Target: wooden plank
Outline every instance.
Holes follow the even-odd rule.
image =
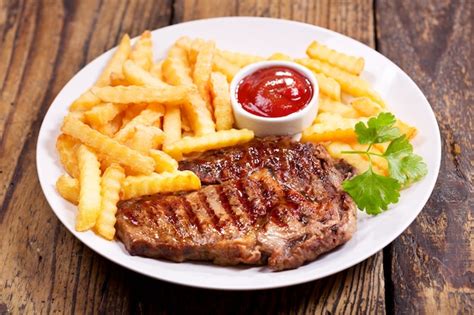
[[[132,313],[155,312],[159,313],[198,312],[203,307],[211,307],[220,312],[249,313],[383,313],[385,309],[383,269],[381,253],[346,271],[319,281],[287,288],[257,292],[216,292],[183,287],[154,280],[126,270],[102,258],[79,243],[59,222],[49,208],[38,184],[35,167],[35,143],[41,121],[49,105],[65,83],[83,66],[102,52],[115,45],[119,37],[126,31],[134,37],[147,28],[153,29],[166,25],[172,20],[176,22],[215,15],[248,15],[280,17],[305,21],[333,29],[354,37],[370,45],[374,45],[372,2],[367,0],[360,0],[352,3],[323,1],[296,1],[292,3],[281,1],[224,1],[213,3],[186,1],[176,1],[173,15],[171,1],[153,2],[149,1],[81,0],[67,2],[45,1],[0,1],[1,56],[0,69],[6,69],[6,76],[1,74],[0,121],[2,140],[0,144],[0,179],[2,183],[13,183],[6,189],[0,189],[0,249],[0,312],[7,310],[13,313],[98,313]],[[4,105],[10,106],[4,111]]]
[[[90,313],[105,309],[128,310],[128,299],[116,299],[127,295],[128,288],[123,269],[103,259],[82,245],[61,225],[48,206],[38,183],[35,166],[35,144],[42,118],[55,96],[69,79],[88,62],[104,51],[116,45],[118,39],[125,31],[134,37],[147,28],[154,29],[168,24],[171,16],[171,2],[127,1],[105,1],[83,0],[72,2],[52,1],[14,1],[0,5],[0,21],[9,21],[1,31],[0,55],[9,57],[0,61],[0,69],[9,69],[2,82],[0,122],[2,133],[0,152],[0,183],[10,183],[8,189],[0,189],[1,197],[7,196],[0,211],[0,285],[0,313],[7,310],[13,313]]]
[[[472,47],[473,1],[459,1],[455,3],[444,1],[426,1],[422,2],[404,1],[377,1],[377,14],[377,29],[379,50],[399,65],[415,80],[427,97],[435,112],[441,130],[443,143],[443,158],[439,179],[431,198],[417,219],[402,236],[395,240],[391,248],[391,281],[389,288],[394,298],[393,309],[396,314],[415,314],[419,313],[438,314],[471,313],[474,302],[474,233],[473,211],[474,206],[473,181],[473,119],[474,85],[473,66],[474,57]]]

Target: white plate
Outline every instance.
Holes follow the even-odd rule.
[[[55,214],[71,233],[91,249],[114,262],[132,270],[155,278],[180,284],[204,288],[240,290],[274,288],[306,282],[328,276],[357,264],[383,248],[403,232],[423,208],[433,190],[440,166],[441,148],[439,128],[430,105],[416,84],[397,66],[385,57],[367,46],[350,38],[326,29],[306,24],[291,21],[263,18],[218,18],[184,23],[163,28],[152,32],[156,58],[164,58],[167,48],[180,36],[200,37],[215,40],[220,48],[257,54],[265,56],[279,51],[296,57],[303,56],[307,46],[314,39],[349,54],[363,56],[367,62],[363,75],[388,103],[393,112],[401,119],[416,126],[420,132],[414,141],[415,153],[422,155],[428,166],[429,173],[422,181],[403,191],[399,203],[381,215],[370,217],[359,212],[357,231],[348,243],[316,260],[297,269],[280,272],[271,272],[263,267],[222,267],[204,263],[177,263],[132,256],[128,254],[121,243],[106,241],[90,232],[75,232],[74,227],[76,208],[60,197],[55,188],[55,181],[64,171],[59,162],[55,146],[61,123],[70,103],[93,84],[113,51],[108,51],[90,63],[70,80],[55,99],[45,117],[40,131],[37,146],[37,166],[40,183],[47,199]]]

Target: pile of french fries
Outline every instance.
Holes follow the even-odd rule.
[[[230,100],[229,82],[242,67],[263,60],[293,60],[282,53],[276,53],[268,58],[221,50],[211,41],[182,37],[174,43],[163,60],[154,60],[151,33],[146,30],[132,47],[130,39],[126,34],[95,84],[72,103],[64,120],[57,143],[60,160],[66,172],[57,181],[57,191],[67,200],[78,205],[76,231],[92,230],[106,239],[113,240],[115,233],[117,203],[121,200],[157,193],[200,189],[200,179],[191,171],[178,171],[178,161],[185,158],[187,154],[231,146],[250,141],[254,136],[253,131],[233,129],[234,121]],[[302,141],[322,142],[334,157],[342,157],[341,151],[364,148],[355,141],[354,124],[386,110],[384,100],[359,76],[363,69],[365,60],[337,52],[314,41],[307,49],[308,58],[295,60],[315,72],[320,88],[319,113],[314,124],[303,132]],[[361,171],[367,169],[369,162],[359,155],[344,155],[345,159]],[[416,129],[400,121],[398,127],[411,138],[415,135]],[[388,172],[385,159],[375,159],[376,171],[383,174]],[[381,145],[372,147],[374,151],[384,149]]]

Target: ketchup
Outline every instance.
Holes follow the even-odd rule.
[[[239,102],[246,111],[261,117],[283,117],[298,111],[308,105],[313,95],[313,87],[308,78],[297,71],[285,66],[275,66],[257,70],[242,79],[237,88],[237,98]]]

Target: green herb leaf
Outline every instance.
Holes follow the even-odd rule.
[[[389,204],[398,202],[400,194],[399,195],[400,185],[397,180],[390,177],[378,175],[370,167],[366,172],[343,182],[343,188],[355,201],[359,209],[364,210],[369,214],[375,215],[380,213],[384,210],[387,210]]]
[[[392,141],[385,152],[384,155],[388,162],[390,176],[398,180],[402,186],[406,186],[424,177],[427,173],[427,167],[420,156],[413,154],[413,147],[409,142],[405,135],[404,135]]]
[[[364,144],[368,144],[383,143],[394,139],[400,136],[400,130],[394,126],[396,119],[394,115],[390,113],[386,112],[385,113],[381,113],[376,117],[369,119],[367,125],[362,122],[357,123],[355,126],[355,130],[359,143]]]

